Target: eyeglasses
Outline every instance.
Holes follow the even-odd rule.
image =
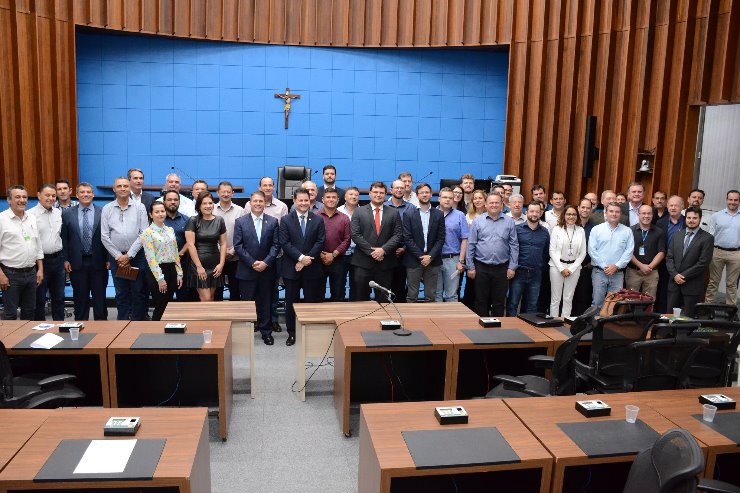
[[[462,192],[455,191],[454,190],[453,195],[461,195],[464,193]]]

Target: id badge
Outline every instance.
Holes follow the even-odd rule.
[[[30,241],[31,237],[27,234],[29,233],[24,232],[23,235],[24,240],[26,241]]]
[[[645,255],[645,250],[644,246],[640,246],[639,248],[638,255],[643,256]]]

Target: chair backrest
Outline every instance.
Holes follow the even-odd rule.
[[[654,302],[647,300],[624,300],[616,303],[613,310],[613,315],[637,313],[648,312],[652,312]]]
[[[654,492],[659,493],[694,492],[698,483],[698,476],[704,469],[704,457],[700,447],[691,434],[683,429],[676,428],[669,430],[656,440],[652,447],[639,453],[632,464],[623,493],[639,493]]]
[[[5,345],[0,340],[0,398],[3,400],[9,399],[13,397],[13,378],[12,369],[9,357],[8,357]]]
[[[575,319],[571,325],[570,331],[573,335],[557,347],[554,357],[551,373],[549,395],[574,395],[576,392],[576,377],[575,362],[577,347],[582,337],[593,330],[596,322],[595,317],[598,313],[597,307],[591,307]]]
[[[294,191],[302,186],[304,182],[310,178],[311,174],[311,169],[304,166],[291,166],[287,165],[278,168],[278,198],[282,200],[287,198],[292,199]]]
[[[734,305],[718,303],[697,303],[695,306],[694,318],[699,319],[715,320],[738,321],[738,307]]]
[[[599,319],[594,327],[592,343],[589,359],[589,365],[597,374],[602,373],[609,376],[618,376],[623,374],[623,368],[627,358],[630,344],[645,339],[651,328],[661,318],[657,313],[642,313],[616,315]]]
[[[699,319],[686,323],[674,323],[678,331],[685,332],[684,328],[689,326],[694,328],[688,334],[692,337],[706,340],[709,344],[698,352],[688,371],[689,387],[720,387],[728,385],[731,376],[737,350],[740,343],[740,322],[732,322],[724,320]]]
[[[657,339],[635,342],[629,346],[631,350],[623,378],[623,390],[627,392],[632,391],[663,390],[672,390],[688,387],[688,371],[698,351],[709,344],[705,339],[683,335],[672,338]]]

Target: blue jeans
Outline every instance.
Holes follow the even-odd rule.
[[[145,319],[148,305],[145,288],[145,275],[151,275],[142,249],[137,255],[130,260],[131,266],[138,267],[140,271],[135,281],[131,281],[126,279],[116,277],[117,264],[115,260],[111,255],[110,259],[111,273],[113,277],[116,305],[118,312],[117,320],[129,320],[140,321]]]
[[[435,302],[454,302],[458,301],[458,288],[460,281],[460,275],[457,271],[456,265],[460,257],[457,256],[449,258],[443,258],[441,267],[438,278],[435,296]]]
[[[537,308],[542,276],[542,268],[536,268],[532,269],[526,268],[519,268],[516,272],[515,277],[509,282],[509,290],[507,300],[507,316],[516,316],[518,313],[518,307],[524,293],[526,292],[526,306],[522,307],[522,313],[537,313]]]
[[[64,269],[64,263],[62,255],[51,258],[46,258],[43,260],[44,272],[44,278],[41,284],[37,289],[36,296],[35,320],[42,321],[46,320],[45,305],[48,291],[51,302],[51,310],[52,320],[61,321],[65,319],[64,307],[65,299],[65,293],[66,273]]]
[[[611,276],[607,276],[602,269],[594,266],[592,273],[593,297],[592,302],[592,306],[596,306],[600,310],[604,302],[607,292],[616,292],[623,288],[624,271],[619,271]]]

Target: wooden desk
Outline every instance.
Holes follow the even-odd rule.
[[[3,409],[0,412],[0,436],[3,438],[0,441],[0,471],[2,471],[9,462],[31,437],[43,423],[52,411],[48,410],[33,410],[21,409],[17,410]]]
[[[340,326],[336,338],[337,348],[334,365],[334,399],[336,412],[344,434],[350,437],[350,403],[395,401],[420,401],[450,399],[450,391],[452,360],[452,344],[429,319],[410,318],[405,320],[405,326],[410,330],[423,332],[433,345],[425,346],[368,347],[360,333],[364,331],[381,331],[378,320],[362,319]]]
[[[366,318],[377,320],[390,318],[395,319],[399,317],[392,306],[384,304],[384,309],[377,303],[373,301],[357,302],[301,303],[294,305],[296,316],[296,387],[299,391],[301,400],[305,402],[305,387],[306,371],[305,366],[307,358],[334,357],[334,345],[332,341],[338,318],[345,320],[368,314]],[[475,314],[460,302],[452,303],[401,303],[396,305],[404,317],[429,317],[433,315],[437,317],[453,317]]]
[[[250,368],[250,396],[254,399],[256,385],[255,378],[254,333],[254,325],[257,319],[255,301],[217,301],[215,302],[179,302],[169,303],[161,320],[171,322],[205,321],[224,320],[231,322],[232,334],[233,354],[240,356],[248,356]]]
[[[111,407],[108,377],[107,347],[129,323],[129,321],[84,321],[84,328],[81,333],[94,333],[95,337],[82,349],[13,349],[13,347],[31,334],[40,336],[50,332],[59,334],[58,327],[61,322],[47,322],[54,324],[54,327],[45,331],[38,331],[31,329],[42,322],[30,322],[2,339],[10,356],[24,356],[32,358],[33,364],[26,373],[47,373],[51,375],[65,373],[76,375],[75,385],[87,394],[86,398],[82,401],[82,405]]]
[[[363,493],[410,491],[428,491],[430,483],[442,481],[451,482],[450,476],[461,482],[460,491],[538,491],[542,493],[549,491],[552,463],[552,457],[538,441],[505,405],[502,400],[485,400],[383,404],[366,404],[361,406],[358,484],[358,492]],[[401,433],[405,431],[480,427],[496,427],[521,459],[519,463],[417,470]],[[470,416],[468,425],[439,425],[434,415],[434,406],[463,405]],[[466,483],[463,488],[463,481],[471,481],[472,485]]]
[[[6,336],[11,334],[18,329],[30,323],[33,326],[41,322],[30,322],[26,320],[0,320],[0,340],[4,339]]]
[[[484,396],[494,386],[490,376],[501,374],[515,375],[530,374],[544,375],[544,371],[535,369],[533,364],[527,360],[529,356],[540,354],[553,354],[554,341],[536,328],[516,317],[501,317],[501,328],[484,329],[478,324],[478,315],[468,315],[453,318],[431,316],[433,321],[453,344],[453,360],[451,382],[451,398],[464,399]],[[516,343],[474,344],[462,331],[470,329],[479,330],[494,330],[517,329],[532,340],[532,342]]]
[[[197,350],[132,350],[131,347],[140,334],[149,333],[163,334],[166,322],[136,321],[130,323],[111,344],[108,349],[111,402],[112,407],[177,406],[197,406],[218,407],[220,437],[226,441],[232,406],[233,387],[231,323],[227,321],[188,321],[187,333],[200,335],[206,329],[213,331],[212,342]],[[156,375],[157,379],[147,378],[148,375]],[[162,404],[171,395],[173,400]],[[173,388],[177,388],[177,393],[173,395]]]
[[[591,482],[592,491],[602,491],[604,487],[600,483],[608,485],[616,491],[622,491],[627,475],[636,454],[630,454],[608,457],[590,458],[558,427],[558,423],[594,422],[606,420],[625,420],[625,405],[637,403],[638,393],[610,394],[594,396],[574,396],[510,399],[503,399],[506,404],[549,451],[555,458],[551,492],[572,491],[579,490],[587,480]],[[601,398],[612,407],[611,416],[590,418],[586,418],[575,409],[575,401],[590,398]],[[672,422],[648,406],[640,406],[638,418],[660,434],[676,426]],[[591,467],[596,464],[600,464],[599,468]]]
[[[180,492],[210,492],[210,466],[208,436],[207,409],[203,408],[175,409],[116,409],[117,414],[142,417],[142,424],[135,438],[165,438],[167,441],[151,481],[129,481],[34,483],[33,479],[60,442],[65,439],[104,439],[103,426],[114,410],[108,409],[79,409],[70,408],[54,410],[31,438],[0,474],[0,493],[17,490],[52,489],[83,491],[89,488],[113,489],[132,488],[141,488],[149,492],[157,489],[175,488]]]

